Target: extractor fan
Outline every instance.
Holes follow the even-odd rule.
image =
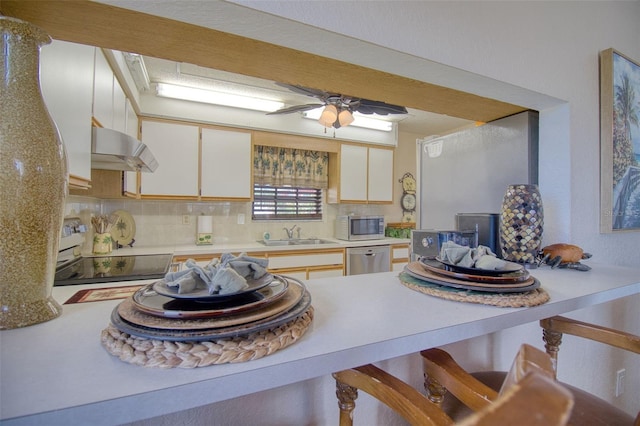
[[[354,119],[351,113],[356,112],[367,115],[374,114],[385,116],[389,114],[406,114],[407,111],[405,107],[344,95],[326,92],[320,90],[294,85],[290,85],[282,83],[275,83],[294,92],[319,99],[323,103],[317,103],[298,105],[282,108],[276,111],[267,113],[267,115],[285,114],[308,111],[324,106],[326,107],[318,121],[326,127],[331,127],[338,128],[349,125]]]

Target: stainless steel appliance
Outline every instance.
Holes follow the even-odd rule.
[[[477,234],[475,230],[464,231],[448,230],[412,230],[411,235],[411,248],[412,258],[416,259],[420,257],[426,257],[432,259],[439,255],[442,244],[446,241],[452,241],[460,245],[472,247],[476,247],[478,244]]]
[[[54,282],[54,286],[74,285],[150,279],[160,279],[170,270],[173,254],[136,255],[128,256],[114,255],[95,257],[81,257],[81,248],[84,238],[82,234],[86,232],[86,226],[82,224],[79,218],[65,218],[61,232],[60,245]]]
[[[390,246],[371,246],[369,247],[355,247],[346,249],[347,260],[346,275],[352,275],[381,272],[386,272],[390,271]]]
[[[92,127],[92,168],[97,169],[151,172],[155,171],[158,166],[158,163],[151,151],[145,144],[127,134],[106,128]]]
[[[335,238],[343,240],[352,240],[350,241],[365,240],[380,239],[384,238],[385,224],[383,216],[366,216],[345,215],[336,217],[335,228]]]
[[[538,177],[538,116],[536,112],[527,111],[446,136],[418,141],[417,188],[418,202],[417,229],[456,229],[455,215],[460,212],[498,212],[508,184],[537,183]]]

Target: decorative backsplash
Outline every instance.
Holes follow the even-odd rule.
[[[213,216],[213,244],[217,244],[238,241],[251,241],[261,239],[264,232],[269,232],[273,238],[287,238],[283,227],[290,227],[294,222],[302,229],[301,234],[302,238],[317,237],[321,238],[333,237],[335,216],[345,214],[385,214],[385,207],[380,205],[350,204],[331,205],[325,203],[322,221],[287,221],[267,222],[251,220],[251,202],[205,202],[95,199],[90,197],[68,196],[66,205],[65,216],[79,216],[84,224],[89,224],[91,215],[109,214],[117,210],[126,210],[133,216],[136,225],[135,246],[175,246],[195,244],[196,234],[196,217],[201,214]],[[86,242],[83,251],[90,251],[91,247]],[[245,224],[239,224],[243,219]],[[92,240],[89,235],[87,241]]]

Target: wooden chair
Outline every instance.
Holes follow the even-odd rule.
[[[526,426],[545,426],[566,424],[573,403],[571,394],[560,385],[554,381],[551,360],[545,353],[527,345],[523,345],[512,369],[509,382],[492,404],[487,404],[486,408],[467,418],[462,424],[466,426],[478,426],[504,424],[516,424]],[[336,393],[340,410],[340,426],[352,426],[358,389],[371,395],[392,409],[412,425],[453,425],[454,421],[436,404],[415,389],[399,379],[372,365],[366,365],[332,374],[336,381]],[[532,407],[535,407],[535,415],[532,415]]]
[[[485,409],[497,401],[498,391],[503,385],[508,373],[491,371],[468,374],[444,351],[436,349],[422,351],[425,374],[425,387],[429,399],[440,406],[453,419],[461,419],[476,411]],[[553,377],[556,377],[558,351],[563,333],[584,337],[640,354],[640,338],[630,334],[557,316],[540,321],[542,327],[546,350],[552,363]],[[572,393],[575,405],[568,423],[574,425],[631,425],[640,426],[640,412],[636,418],[615,407],[603,400],[572,386],[562,384]],[[446,392],[451,394],[445,399]]]

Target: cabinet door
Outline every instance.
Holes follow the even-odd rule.
[[[58,128],[65,146],[68,162],[68,170],[71,184],[76,180],[84,183],[74,187],[88,187],[91,177],[91,123],[93,92],[94,47],[54,40],[50,45],[44,46],[41,51],[41,88],[45,102],[50,113]]]
[[[331,269],[309,270],[308,273],[308,279],[323,278],[339,277],[344,275],[342,268],[336,268],[335,269]]]
[[[141,195],[179,197],[198,197],[198,147],[199,127],[190,125],[150,121],[142,121],[142,140],[151,150],[160,165],[153,173],[141,173]]]
[[[126,103],[127,101],[126,96],[117,79],[114,76],[113,91],[113,114],[112,129],[125,133],[127,129],[126,128]]]
[[[409,244],[398,244],[391,246],[391,251],[392,255],[391,258],[392,266],[391,271],[403,271],[405,267],[409,261],[410,255],[410,249]]]
[[[393,150],[388,149],[368,148],[368,202],[393,202]]]
[[[250,199],[252,193],[251,182],[252,166],[251,133],[222,130],[217,129],[203,128],[202,133],[201,160],[201,196],[205,197]]]
[[[348,145],[344,144],[341,146],[340,169],[340,197],[341,201],[367,201],[367,148],[362,146]]]
[[[112,70],[103,53],[100,49],[96,49],[95,60],[94,88],[93,111],[93,116],[104,128],[113,128],[113,93],[114,75]]]
[[[125,98],[125,133],[137,139],[138,139],[138,117],[129,100]],[[124,171],[124,192],[130,194],[137,194],[138,190],[137,185],[137,178],[138,172]]]

